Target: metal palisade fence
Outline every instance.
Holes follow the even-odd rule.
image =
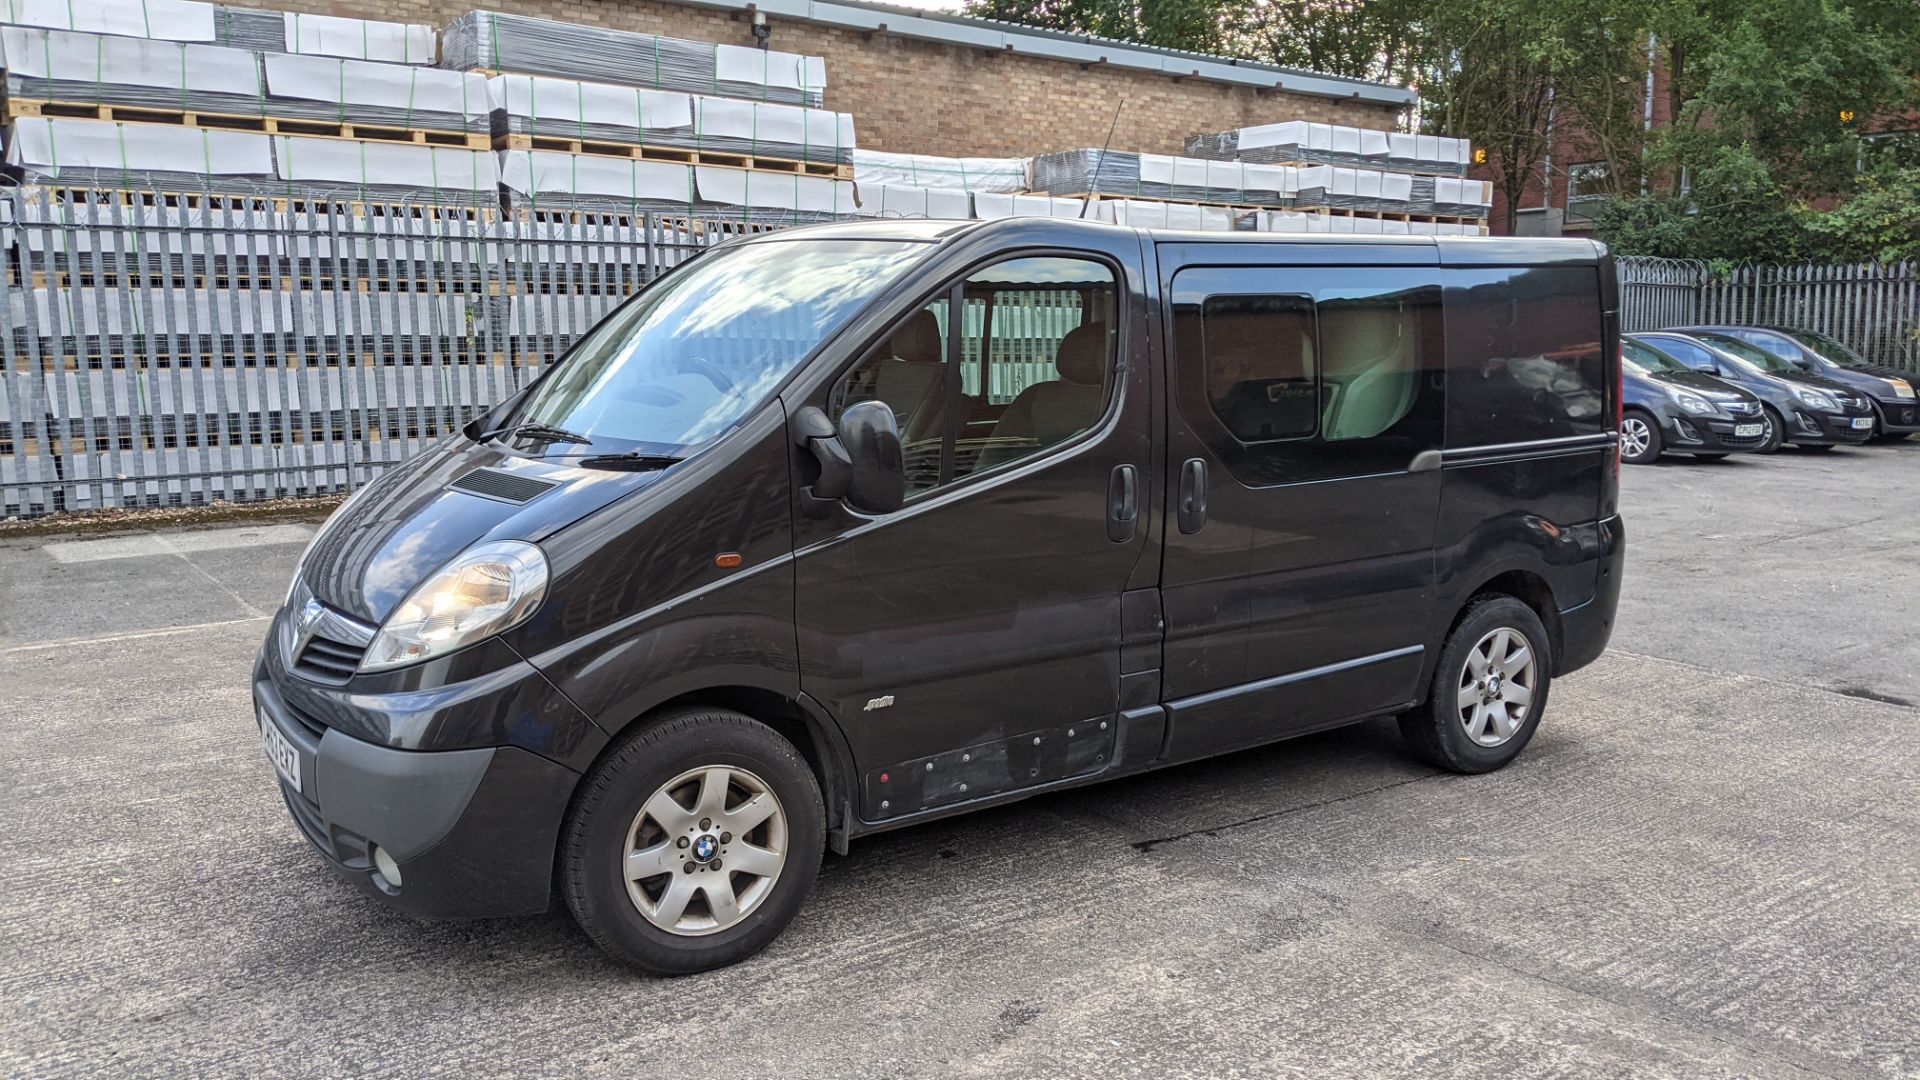
[[[1623,329],[1634,331],[1690,324],[1776,325],[1823,332],[1849,345],[1869,360],[1920,374],[1920,261],[1839,265],[1787,264],[1740,267],[1717,277],[1704,261],[1621,257],[1618,262],[1621,287]]]
[[[65,510],[238,502],[345,491],[446,435],[538,374],[605,313],[663,271],[707,246],[764,225],[654,213],[349,202],[340,200],[31,188],[0,194],[0,233],[9,259],[0,286],[0,517],[32,517]]]

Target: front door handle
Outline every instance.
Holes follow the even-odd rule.
[[[1108,497],[1107,534],[1111,542],[1126,543],[1134,538],[1138,516],[1138,493],[1137,470],[1132,464],[1123,464],[1115,467],[1110,475]]]
[[[1178,498],[1178,527],[1183,534],[1197,533],[1206,523],[1207,511],[1207,465],[1203,459],[1191,458],[1182,464]]]

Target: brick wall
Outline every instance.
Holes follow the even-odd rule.
[[[1103,145],[1120,99],[1126,99],[1112,141],[1116,149],[1177,154],[1186,135],[1299,118],[1386,130],[1397,126],[1398,109],[1351,100],[1339,100],[1044,59],[775,19],[770,46],[784,51],[824,56],[828,67],[827,106],[854,115],[858,144],[869,149],[966,156],[1014,156]],[[722,43],[754,44],[744,15],[647,0],[530,0],[508,8],[517,14]],[[227,0],[240,5],[442,26],[476,5],[472,0]]]

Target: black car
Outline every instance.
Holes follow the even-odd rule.
[[[1650,464],[1665,452],[1688,453],[1710,459],[1759,449],[1766,441],[1768,423],[1758,397],[1721,379],[1694,370],[1641,341],[1629,337],[1622,340],[1623,408],[1621,427],[1621,459],[1628,464]]]
[[[1909,375],[1897,369],[1872,363],[1832,337],[1815,332],[1773,327],[1718,326],[1694,328],[1698,330],[1735,337],[1805,370],[1844,383],[1868,397],[1877,417],[1875,435],[1901,439],[1920,430],[1920,411]]]
[[[1784,442],[1805,449],[1824,451],[1836,445],[1859,445],[1871,438],[1876,417],[1868,400],[1845,384],[1802,370],[1738,339],[1705,331],[1696,333],[1664,330],[1631,335],[1693,369],[1716,376],[1752,393],[1761,400],[1769,427],[1759,453],[1773,452]]]
[[[334,870],[372,897],[418,915],[505,915],[545,911],[557,895],[596,944],[651,972],[693,972],[750,956],[783,930],[809,893],[824,851],[884,830],[1389,715],[1417,754],[1451,772],[1484,773],[1515,759],[1538,728],[1553,680],[1601,654],[1617,608],[1625,547],[1618,502],[1617,292],[1611,258],[1590,241],[1162,233],[1068,220],[1013,218],[986,222],[876,221],[798,228],[724,243],[679,266],[611,313],[540,377],[441,444],[379,476],[339,509],[306,551],[252,670],[259,731],[293,821]]]

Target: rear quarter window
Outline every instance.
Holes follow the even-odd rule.
[[[1591,267],[1463,268],[1445,272],[1447,364],[1447,442],[1456,447],[1491,445],[1600,433],[1608,429],[1607,373],[1602,351],[1602,319],[1597,268]]]

